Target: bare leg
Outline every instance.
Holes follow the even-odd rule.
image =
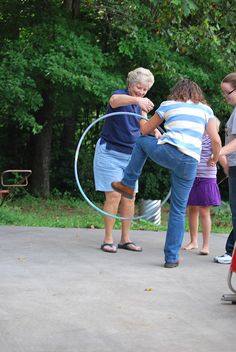
[[[119,193],[115,192],[105,192],[105,197],[106,197],[104,205],[103,210],[113,215],[116,215],[118,210],[119,204],[121,199],[121,195]],[[108,216],[104,215],[105,235],[104,239],[104,243],[114,244],[113,243],[113,233],[112,235],[114,225],[115,223],[115,219]],[[109,247],[111,246],[106,246],[103,248],[107,251],[111,251],[112,252],[116,251],[116,247],[115,246]]]
[[[200,206],[199,209],[200,217],[202,225],[203,243],[201,252],[199,253],[204,254],[209,254],[209,243],[211,228],[211,222],[210,207],[206,207]]]
[[[197,206],[188,206],[188,216],[189,220],[190,236],[190,243],[184,247],[182,247],[186,250],[190,250],[198,248],[198,238],[197,240],[198,234],[199,216],[199,207]]]
[[[121,198],[120,209],[120,213],[122,217],[129,217],[129,218],[133,217],[134,213],[134,199],[130,199],[123,197]],[[129,232],[131,224],[131,220],[122,220],[122,228],[120,244],[131,242],[129,235]],[[141,247],[137,246],[134,244],[130,244],[129,247],[130,249],[135,250],[141,250]]]

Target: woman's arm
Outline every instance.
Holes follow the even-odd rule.
[[[220,150],[222,146],[220,137],[218,133],[217,126],[215,119],[214,120],[213,118],[208,121],[208,125],[206,129],[206,130],[208,134],[211,139],[212,149],[213,154],[209,160],[208,163],[209,166],[212,166],[216,164],[219,158]]]
[[[233,140],[223,147],[220,152],[220,155],[226,155],[230,154],[234,152],[236,152],[236,139]]]
[[[220,150],[219,162],[219,163],[223,169],[226,176],[228,176],[228,165],[227,158],[223,155],[221,155],[221,151]]]
[[[156,112],[150,119],[151,120],[147,121],[143,119],[140,120],[140,130],[143,135],[145,135],[150,134],[154,132],[157,126],[159,126],[162,122],[162,120]]]
[[[153,136],[157,138],[157,139],[161,137],[162,135],[162,134],[156,127],[154,130],[149,133],[148,134]],[[141,119],[140,122],[140,128],[141,134],[143,134],[142,131],[143,126],[147,123],[147,120],[143,119]]]
[[[132,105],[139,105],[142,111],[143,110],[144,112],[148,112],[150,111],[154,108],[154,104],[153,103],[150,99],[146,98],[139,97],[123,94],[116,94],[112,95],[109,101],[109,105],[110,104],[112,108],[116,108],[121,106]]]

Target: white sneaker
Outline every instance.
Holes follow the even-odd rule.
[[[226,253],[224,255],[220,256],[218,256],[214,257],[214,262],[216,262],[222,264],[231,264],[232,258],[232,256],[231,256]]]

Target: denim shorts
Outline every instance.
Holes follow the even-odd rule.
[[[111,182],[115,181],[119,181],[123,179],[124,170],[128,164],[131,157],[131,155],[111,150],[106,149],[106,143],[100,145],[100,138],[96,145],[96,146],[93,164],[94,175],[95,187],[96,191],[101,191],[105,192],[114,191],[111,186]],[[139,191],[138,190],[138,182],[136,182],[135,187],[135,192]]]

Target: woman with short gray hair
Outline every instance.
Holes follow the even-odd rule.
[[[113,215],[117,214],[118,208],[120,208],[120,216],[127,218],[132,218],[134,211],[134,199],[130,200],[122,196],[117,192],[112,189],[111,184],[113,180],[123,176],[123,172],[129,161],[134,146],[137,139],[140,135],[140,121],[138,117],[130,114],[131,113],[137,114],[143,116],[153,109],[154,105],[152,101],[145,96],[154,83],[154,75],[147,69],[140,67],[128,73],[127,82],[127,88],[114,91],[110,98],[107,113],[120,112],[126,112],[126,114],[111,116],[105,119],[101,135],[97,143],[94,158],[94,172],[95,186],[97,191],[101,191],[105,193],[104,211]],[[113,230],[115,219],[108,216],[104,216],[105,232],[104,240],[101,248],[104,252],[117,253],[117,248],[113,241]],[[129,236],[129,232],[131,220],[122,220],[121,237],[118,246],[118,248],[139,252],[143,249],[132,242]],[[138,183],[134,189],[138,191]]]

